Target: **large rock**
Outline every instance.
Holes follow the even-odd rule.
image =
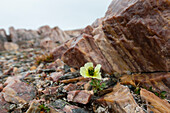
[[[32,30],[20,29],[14,29],[14,27],[10,27],[9,30],[10,36],[13,42],[18,42],[27,41],[33,39],[39,38],[40,36],[36,30]]]
[[[130,84],[136,87],[136,86],[140,86],[145,88],[149,90],[151,87],[152,89],[152,91],[159,93],[164,92],[162,91],[166,91],[167,100],[168,99],[170,99],[170,73],[151,73],[149,74],[139,74],[125,75],[121,77],[121,83],[124,84]]]
[[[13,81],[11,77],[11,80],[8,80],[8,82],[11,81],[11,82],[7,84],[7,85],[3,90],[2,92],[4,97],[5,101],[18,104],[21,103],[23,104],[28,103],[34,98],[35,98],[36,94],[36,91],[34,87],[18,80],[18,78],[13,77]]]
[[[41,27],[40,27],[38,31],[39,33],[40,35],[41,33],[41,37],[44,37],[48,38],[48,37],[55,42],[63,43],[71,38],[70,37],[70,36],[63,31],[58,27],[51,28],[48,26],[43,26]]]
[[[110,112],[117,113],[144,113],[144,112],[140,106],[139,108],[139,106],[135,101],[133,97],[130,92],[129,88],[125,86],[119,84],[114,87],[112,92],[105,95],[101,98],[96,101],[100,103],[101,103],[107,106],[109,106],[110,110]]]
[[[147,112],[150,113],[148,112],[161,113],[169,113],[170,109],[170,104],[166,101],[161,99],[155,95],[155,94],[144,89],[142,89],[141,88],[140,93],[142,100],[144,100],[146,102],[147,106]]]
[[[100,63],[104,71],[110,73],[117,72],[122,73],[126,73],[127,71],[134,72],[143,72],[166,71],[170,70],[169,50],[170,48],[169,43],[169,39],[170,33],[168,29],[170,26],[168,16],[168,12],[170,8],[169,1],[165,0],[160,0],[158,2],[151,0],[146,1],[142,0],[113,0],[106,13],[105,17],[100,19],[93,23],[93,28],[88,27],[82,31],[87,34],[84,34],[75,39],[72,39],[71,44],[69,42],[57,49],[64,53],[62,55],[56,52],[59,57],[63,56],[62,57],[63,61],[69,65],[79,68],[85,63],[89,61],[94,62],[94,64]],[[63,47],[65,50],[61,51]]]
[[[45,48],[50,49],[57,46],[56,42],[57,43],[63,43],[71,38],[70,37],[70,36],[63,31],[61,29],[57,27],[51,28],[48,26],[44,26],[40,27],[38,30],[34,30],[18,29],[14,29],[14,27],[10,27],[9,30],[10,35],[9,37],[11,38],[12,42],[19,44],[20,46],[31,47],[40,46]]]
[[[117,51],[120,56],[120,57],[125,63],[122,67],[122,68],[126,66],[133,72],[141,72],[162,71],[168,71],[170,70],[169,53],[169,40],[170,32],[168,29],[170,26],[168,16],[168,12],[170,9],[170,2],[167,0],[157,0],[159,1],[151,0],[113,0],[106,14],[103,24],[103,29],[105,33],[106,37],[106,38],[113,48]],[[116,65],[120,67],[121,65],[117,64]]]

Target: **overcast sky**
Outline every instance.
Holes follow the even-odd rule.
[[[13,27],[17,28],[36,29],[43,25],[48,25],[52,27],[57,26],[64,30],[82,28],[90,24],[95,21],[95,19],[102,17],[103,17],[108,7],[111,2],[111,0],[0,0],[0,28],[5,28],[6,30],[11,26],[15,26]]]

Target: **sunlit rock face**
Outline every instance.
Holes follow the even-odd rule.
[[[168,29],[170,26],[168,17],[168,13],[165,13],[170,9],[169,5],[169,1],[165,0],[157,0],[159,1],[151,0],[146,1],[140,0],[132,0],[128,1],[120,0],[114,0],[109,7],[108,12],[107,10],[106,15],[103,24],[103,30],[105,34],[108,41],[111,45],[118,53],[122,59],[125,63],[126,66],[133,72],[141,72],[164,71],[168,71],[170,67],[169,64],[169,40],[170,32]]]
[[[152,0],[145,1],[141,0],[113,0],[108,9],[106,13],[104,18],[100,18],[93,23],[92,26],[88,26],[82,31],[82,35],[62,45],[60,49],[64,47],[69,48],[64,50],[64,54],[60,55],[65,63],[74,67],[78,68],[86,62],[90,61],[96,64],[100,63],[104,71],[110,73],[117,72],[122,73],[126,73],[127,71],[134,72],[145,72],[166,71],[170,71],[169,48],[170,50],[169,41],[170,31],[167,29],[170,27],[169,22],[168,16],[169,6],[169,1],[165,0],[160,0],[156,1]]]

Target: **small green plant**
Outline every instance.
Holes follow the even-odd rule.
[[[157,96],[163,99],[166,97],[166,91],[158,92],[160,93],[153,91],[152,87],[148,87],[150,88],[148,90],[153,93]],[[147,89],[146,87],[145,89]]]
[[[48,113],[50,112],[50,108],[47,107],[49,106],[44,106],[46,105],[42,104],[38,107],[42,110],[40,111],[44,111]]]
[[[92,62],[89,62],[85,64],[83,68],[82,66],[80,69],[80,73],[83,77],[88,78],[92,78],[90,84],[92,86],[94,94],[97,94],[97,92],[103,90],[105,87],[106,86],[105,83],[102,83],[101,80],[102,79],[100,69],[101,69],[101,65],[99,63],[94,69],[93,64]]]
[[[166,96],[167,91],[166,93],[166,91],[162,91],[160,94],[160,96],[163,100]]]
[[[136,88],[134,91],[134,93],[139,95],[140,93],[140,89],[141,88],[137,87]]]

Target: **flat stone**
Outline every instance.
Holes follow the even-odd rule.
[[[72,91],[68,92],[67,100],[70,101],[79,103],[83,104],[87,104],[90,100],[92,96],[92,95],[89,91],[83,90],[75,90],[77,91]]]
[[[114,87],[112,92],[105,95],[99,99],[98,98],[97,103],[101,103],[107,106],[109,106],[109,107],[111,111],[111,112],[126,113],[144,113],[144,112],[135,101],[133,97],[130,92],[129,88],[125,86],[119,84]]]
[[[76,89],[77,87],[77,85],[71,83],[63,87],[66,91],[71,91]]]
[[[53,81],[58,82],[59,78],[64,75],[63,74],[62,72],[55,72],[51,73],[51,74],[50,78],[51,77]]]
[[[18,104],[21,103],[27,103],[33,99],[33,97],[34,99],[36,95],[36,91],[34,87],[23,82],[19,81],[15,81],[9,84],[4,88],[2,92],[3,92],[4,97],[5,101]]]
[[[148,91],[145,89],[141,88],[140,93],[142,100],[146,102],[148,110],[147,108],[147,111],[148,113],[152,111],[152,112],[156,113],[160,112],[158,113],[168,113],[170,110],[170,104],[165,100],[163,100],[158,97],[153,93],[149,91]]]
[[[154,92],[156,92],[161,93],[159,92],[166,91],[167,100],[168,99],[170,99],[170,73],[164,72],[155,72],[157,73],[153,73],[139,74],[125,75],[121,77],[121,83],[124,84],[130,84],[136,87],[137,85],[147,89],[149,90],[151,87]]]

